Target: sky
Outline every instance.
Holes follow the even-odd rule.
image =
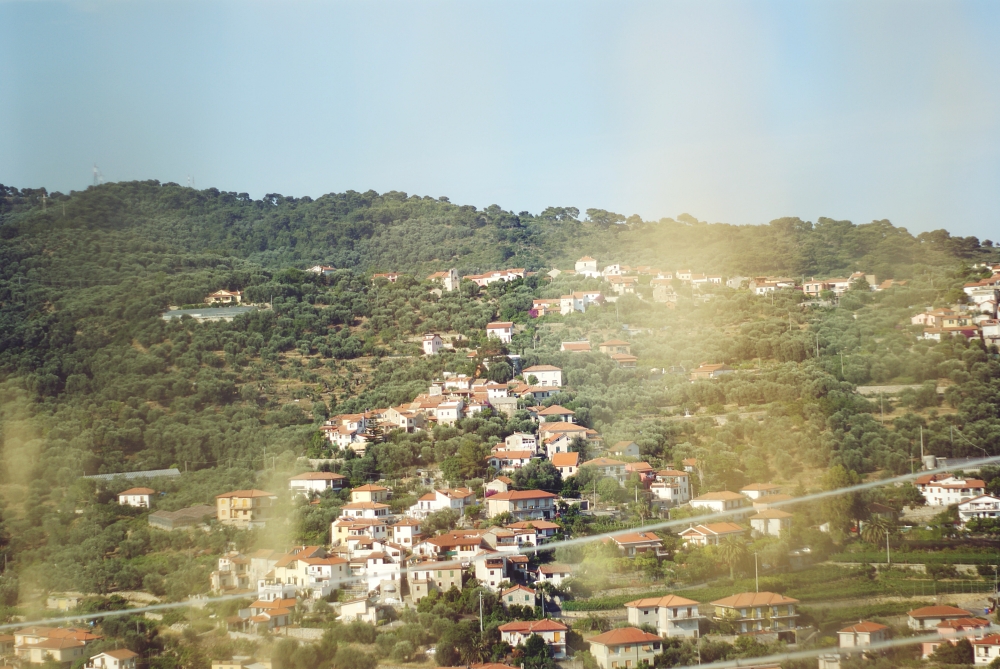
[[[593,1],[581,0],[274,2],[203,0],[94,0],[66,2],[0,0],[0,183],[68,192],[89,186],[95,162],[107,181],[154,179],[238,192],[316,197],[328,192],[397,190],[469,204],[538,213],[547,206],[597,207],[650,220],[686,213],[711,222],[762,223],[782,216],[846,218],[857,223],[886,219],[915,232],[945,227],[954,234],[1000,239],[1000,2],[847,1]]]

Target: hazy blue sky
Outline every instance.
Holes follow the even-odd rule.
[[[538,212],[547,205],[603,208],[652,219],[687,212],[709,221],[758,224],[780,216],[848,218],[857,222],[887,218],[914,231],[945,227],[956,233],[1000,239],[1000,2],[834,2],[588,1],[335,2],[170,1],[0,2],[0,183],[65,191],[87,187],[95,161],[108,180],[155,179],[237,191],[303,196],[346,190],[400,190],[483,206]]]

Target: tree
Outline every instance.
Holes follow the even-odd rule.
[[[941,664],[958,665],[970,665],[974,663],[974,651],[972,645],[968,639],[961,639],[954,643],[943,642],[936,648],[930,659]]]
[[[514,482],[517,487],[524,490],[536,489],[556,493],[560,491],[563,483],[561,473],[549,460],[533,459],[526,466],[519,469],[513,475]]]
[[[532,634],[523,644],[523,665],[524,669],[554,669],[556,665],[553,661],[551,655],[551,649],[542,637],[536,634]]]
[[[875,515],[863,522],[861,533],[862,540],[873,545],[878,546],[884,545],[888,536],[892,534],[895,528],[891,520],[883,516]]]
[[[719,553],[722,560],[730,568],[730,579],[734,581],[736,569],[741,569],[748,557],[749,553],[746,544],[740,539],[736,537],[729,537],[722,542],[719,546]]]

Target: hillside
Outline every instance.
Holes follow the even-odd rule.
[[[231,541],[241,549],[325,541],[344,500],[333,496],[316,506],[282,507],[291,522],[278,534],[258,535],[219,528],[203,535],[165,540],[147,527],[138,513],[120,514],[110,494],[81,475],[177,467],[186,473],[176,482],[161,485],[163,510],[213,502],[214,495],[239,487],[284,487],[300,456],[344,456],[335,467],[354,486],[379,478],[402,480],[419,468],[440,469],[448,483],[481,486],[491,445],[513,432],[538,427],[526,410],[511,417],[491,413],[417,433],[389,432],[361,457],[335,452],[317,429],[330,416],[409,403],[444,371],[472,374],[489,358],[493,380],[508,381],[511,370],[483,331],[492,320],[511,320],[518,329],[507,349],[525,363],[561,367],[566,385],[543,403],[566,407],[608,444],[633,439],[653,467],[669,467],[688,457],[702,462],[700,490],[721,490],[771,480],[797,492],[838,487],[861,478],[910,472],[922,437],[928,454],[965,457],[1000,448],[998,351],[973,338],[924,339],[909,318],[925,309],[964,302],[963,284],[990,274],[972,264],[998,260],[993,244],[938,231],[915,236],[882,220],[858,226],[845,221],[780,219],[759,227],[705,223],[686,216],[654,222],[593,210],[585,217],[570,207],[520,214],[397,193],[331,194],[315,200],[274,195],[255,202],[244,195],[143,182],[105,185],[70,195],[4,188],[0,206],[0,488],[5,504],[0,542],[11,567],[0,579],[0,603],[11,607],[46,590],[111,591],[142,588],[172,600],[205,590],[212,559]],[[676,304],[653,302],[650,276],[638,278],[638,292],[580,313],[531,318],[532,301],[608,286],[594,278],[539,273],[516,281],[435,294],[425,275],[455,266],[461,274],[513,267],[568,269],[585,253],[611,262],[732,275],[832,276],[860,271],[907,282],[879,292],[850,290],[834,305],[807,306],[802,291],[784,290],[762,296],[722,286],[697,291],[678,282]],[[795,530],[780,547],[833,546],[810,528],[831,521],[836,542],[850,542],[849,529],[872,500],[902,507],[906,492],[876,489],[869,495],[796,510]],[[161,319],[167,308],[197,305],[218,289],[241,290],[244,301],[268,306],[227,323]],[[633,488],[594,480],[599,497],[632,525],[650,516]],[[639,364],[625,369],[604,354],[561,352],[561,342],[628,338]],[[726,573],[722,561],[676,558],[655,571],[685,584]],[[546,470],[520,482],[577,497],[590,480],[556,477]],[[445,333],[458,347],[430,357],[420,356],[420,336],[429,332]],[[735,374],[691,383],[686,372],[703,363],[727,363]],[[854,391],[863,384],[925,385],[887,397],[866,397]],[[394,512],[412,504],[426,490],[409,480],[396,489]],[[577,518],[566,523],[566,534],[590,534],[608,527]],[[372,272],[403,272],[396,283],[372,279]],[[338,268],[326,275],[302,271],[317,262]]]

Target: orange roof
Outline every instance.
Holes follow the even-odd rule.
[[[557,467],[574,466],[578,466],[580,453],[578,452],[559,452],[552,455],[551,460],[552,464]]]
[[[583,463],[583,466],[589,466],[602,467],[626,465],[626,462],[619,461],[604,457],[599,457]]]
[[[138,654],[130,650],[126,649],[117,649],[119,650],[104,651],[103,655],[104,654],[120,660],[127,659],[134,657],[138,657]]]
[[[532,528],[537,530],[560,529],[559,525],[550,521],[542,520],[529,520],[525,521],[520,521],[508,524],[504,527],[511,529],[525,529]]]
[[[908,612],[908,616],[915,618],[949,618],[972,617],[972,613],[966,610],[951,606],[936,605],[916,609]]]
[[[528,634],[549,631],[565,631],[569,629],[566,625],[550,619],[544,619],[535,621],[515,621],[499,626],[500,632],[514,632],[524,634]]]
[[[132,488],[119,493],[119,496],[130,495],[153,495],[156,491],[152,489],[143,487],[139,487],[137,488]]]
[[[363,491],[375,492],[382,491],[388,491],[388,488],[372,484],[367,484],[362,486],[352,489],[352,492]]]
[[[565,408],[559,405],[553,405],[538,412],[538,416],[561,415],[575,415],[573,411]]]
[[[248,490],[239,490],[217,495],[216,498],[247,498],[270,497],[277,497],[272,493],[254,489],[250,489]]]
[[[522,370],[522,373],[526,373],[536,371],[562,371],[561,368],[552,365],[542,364],[540,365],[534,365]]]
[[[668,470],[663,470],[656,473],[657,476],[667,477],[686,476],[690,476],[687,472],[676,470],[670,469],[666,469]]]
[[[320,472],[306,472],[290,477],[290,480],[333,480],[346,479],[345,475],[329,472]]]
[[[839,633],[869,633],[887,629],[889,627],[878,623],[867,621],[862,621],[857,624],[839,630]]]
[[[607,646],[614,646],[626,644],[661,641],[660,637],[654,634],[648,633],[633,627],[615,629],[595,636],[588,640],[592,643],[596,643]]]
[[[505,493],[500,493],[487,498],[489,500],[497,500],[510,501],[527,499],[550,498],[554,498],[558,495],[535,489],[537,490],[517,491],[509,491]]]
[[[695,498],[691,501],[722,501],[738,499],[746,499],[738,493],[727,491],[718,491],[716,492],[712,492],[706,493]]]
[[[970,628],[987,627],[991,625],[990,621],[982,618],[974,618],[960,618],[943,621],[936,626],[939,628],[950,628],[957,629]]]
[[[688,533],[692,533],[704,535],[709,534],[716,535],[741,532],[746,531],[740,525],[729,522],[721,522],[717,523],[701,524],[686,529],[679,533],[682,536]]]
[[[513,327],[513,322],[495,322],[487,324],[487,329],[509,329]]]
[[[526,587],[522,585],[516,585],[501,592],[501,596],[512,592],[521,591],[525,591],[535,595],[535,590]]]
[[[640,608],[651,607],[677,607],[698,605],[698,602],[674,595],[668,595],[663,597],[643,598],[629,602],[624,605],[626,607],[636,607]]]
[[[651,532],[634,532],[630,533],[626,533],[613,536],[612,540],[619,544],[647,543],[650,542],[662,542],[661,538]]]
[[[780,594],[769,592],[765,592],[751,593],[747,592],[738,594],[712,602],[711,604],[726,607],[743,607],[768,606],[790,604],[797,604],[799,600],[787,597]]]

